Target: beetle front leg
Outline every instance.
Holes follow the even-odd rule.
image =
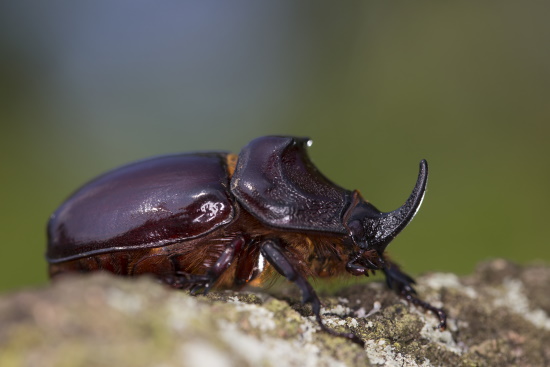
[[[285,250],[279,244],[277,240],[266,240],[260,244],[260,250],[265,259],[282,275],[287,279],[293,282],[299,287],[302,294],[302,304],[311,303],[313,312],[322,330],[332,335],[343,337],[351,340],[359,345],[364,346],[364,342],[359,337],[352,333],[341,333],[327,327],[323,322],[320,314],[321,302],[310,283],[297,271],[292,259],[285,254]]]
[[[392,289],[408,301],[414,304],[434,313],[438,317],[440,322],[438,328],[442,330],[446,329],[446,323],[447,315],[443,309],[435,307],[428,303],[417,298],[415,290],[412,285],[416,283],[410,276],[401,271],[398,265],[392,262],[386,260],[382,265],[382,269],[386,276],[386,282],[389,288]]]

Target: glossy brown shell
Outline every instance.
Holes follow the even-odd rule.
[[[124,166],[107,173],[83,186],[58,208],[48,222],[48,243],[47,258],[50,264],[112,251],[158,247],[205,235],[218,227],[231,222],[235,211],[228,188],[229,182],[225,153],[195,153],[156,157]]]

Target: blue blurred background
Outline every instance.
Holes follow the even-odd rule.
[[[419,159],[426,158],[430,164],[429,190],[419,216],[388,248],[395,259],[413,274],[429,271],[470,272],[481,259],[503,257],[522,262],[550,259],[548,220],[550,133],[550,3],[545,1],[451,2],[205,1],[103,0],[88,2],[22,0],[0,3],[0,291],[47,283],[45,260],[45,225],[51,212],[78,186],[110,168],[152,155],[193,150],[227,150],[236,152],[254,137],[273,133],[313,137],[310,156],[323,173],[345,188],[356,189],[382,210],[394,210],[407,198],[415,182]]]

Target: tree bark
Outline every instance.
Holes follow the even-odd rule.
[[[364,349],[346,339],[329,335],[320,331],[309,306],[302,306],[291,284],[283,284],[282,290],[259,290],[244,292],[213,292],[207,296],[192,296],[166,287],[149,278],[122,278],[100,273],[63,278],[46,287],[5,294],[0,297],[0,366],[300,366],[550,366],[550,267],[545,265],[522,266],[503,260],[494,260],[479,265],[473,275],[462,277],[447,273],[433,273],[418,278],[417,290],[421,298],[445,309],[450,314],[447,331],[435,330],[438,318],[402,301],[380,282],[353,284],[322,298],[324,322],[330,327],[340,331],[352,331],[366,341]]]

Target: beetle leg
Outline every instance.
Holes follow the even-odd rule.
[[[347,338],[364,347],[364,342],[356,335],[352,333],[341,333],[327,327],[323,322],[320,314],[321,302],[313,288],[306,278],[301,275],[296,269],[291,259],[285,253],[284,249],[279,245],[277,241],[268,239],[260,244],[260,249],[261,253],[265,258],[276,270],[280,274],[290,281],[294,282],[300,289],[302,294],[302,304],[311,303],[313,312],[319,325],[323,331],[336,336]]]
[[[179,271],[176,271],[175,274],[166,276],[163,278],[161,278],[162,281],[177,289],[186,289],[194,287],[198,284],[204,285],[210,280],[209,276],[192,274]]]
[[[399,266],[391,262],[387,261],[383,263],[382,269],[386,276],[386,282],[389,288],[394,290],[401,296],[411,303],[434,313],[438,317],[440,322],[438,328],[442,330],[446,329],[446,323],[447,315],[443,309],[435,307],[428,303],[417,298],[415,290],[412,285],[416,283],[411,277],[400,270]]]
[[[196,284],[204,284],[208,279],[203,275],[199,275],[177,270],[178,266],[177,260],[172,257],[160,256],[147,256],[128,267],[128,274],[133,276],[137,275],[146,274],[156,275],[160,281],[177,289],[187,289]]]
[[[212,267],[208,269],[206,276],[208,281],[204,282],[200,282],[196,284],[191,288],[190,292],[194,295],[202,291],[206,295],[219,278],[227,269],[232,263],[236,256],[240,251],[245,243],[245,240],[243,236],[236,236],[224,250]]]

